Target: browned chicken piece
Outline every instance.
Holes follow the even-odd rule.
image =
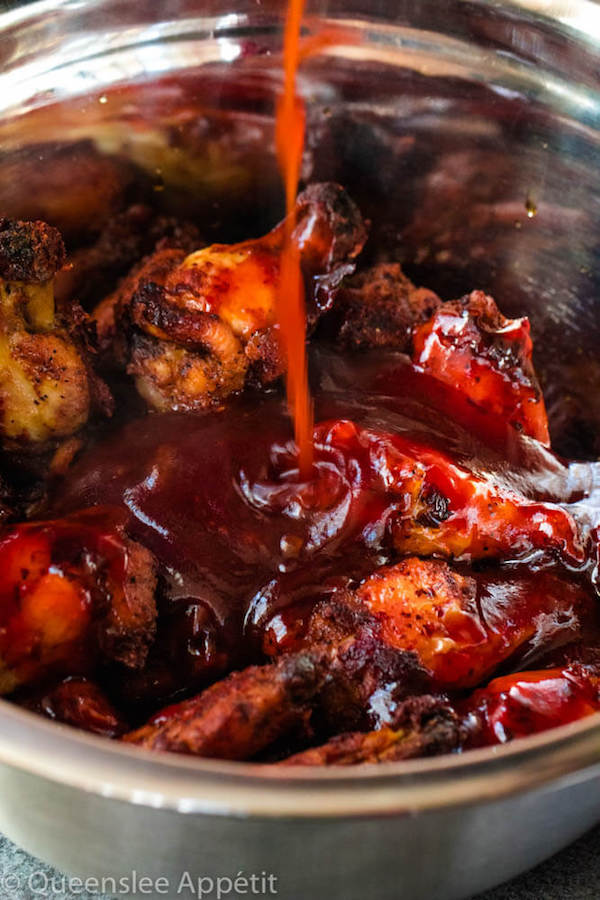
[[[460,747],[463,737],[458,717],[447,702],[431,695],[407,700],[403,703],[393,726],[385,726],[380,729],[367,732],[354,732],[337,735],[323,745],[305,750],[282,760],[278,765],[287,766],[296,765],[301,766],[374,764],[453,752]]]
[[[94,310],[93,317],[96,327],[100,349],[106,354],[110,351],[116,362],[124,367],[127,363],[128,355],[128,338],[126,329],[131,299],[140,285],[147,283],[153,285],[161,283],[172,268],[180,264],[185,258],[185,249],[168,246],[163,246],[136,264],[115,290],[101,301]]]
[[[196,697],[161,711],[148,724],[123,739],[149,748],[231,759],[246,759],[254,757],[288,734],[301,728],[309,732],[314,721],[319,732],[328,735],[342,730],[381,727],[404,732],[372,740],[371,751],[403,753],[391,748],[406,736],[409,707],[401,719],[403,704],[409,696],[426,694],[431,689],[431,679],[412,651],[405,651],[386,642],[380,621],[365,605],[345,591],[340,596],[318,605],[313,615],[304,647],[265,666],[254,666],[228,676]],[[357,739],[348,739],[358,754]]]
[[[548,572],[539,572],[527,575],[514,573],[508,578],[500,573],[461,575],[441,560],[423,560],[413,557],[377,570],[365,580],[356,593],[356,598],[380,621],[382,638],[387,646],[416,653],[420,663],[431,675],[435,683],[445,689],[474,687],[496,670],[503,661],[516,658],[531,640],[539,643],[542,633],[548,648],[554,639],[559,644],[576,636],[582,624],[593,615],[594,603],[589,594],[573,583]]]
[[[59,232],[42,222],[18,222],[0,219],[0,434],[4,448],[35,449],[46,446],[48,442],[67,437],[82,427],[88,419],[91,401],[90,380],[84,359],[55,309],[53,286],[54,275],[64,263],[64,247]]]
[[[128,730],[126,722],[115,709],[100,687],[89,679],[80,677],[68,677],[52,686],[21,694],[14,699],[27,708],[48,718],[88,732],[111,738],[119,737]]]
[[[488,420],[504,423],[548,446],[549,434],[545,404],[532,361],[532,345],[529,322],[526,318],[508,319],[499,310],[493,298],[480,291],[474,291],[458,300],[444,303],[430,290],[415,287],[398,265],[384,263],[360,273],[337,289],[333,322],[337,343],[352,349],[393,348],[409,354],[416,369],[444,385],[440,400],[445,408],[451,407],[455,417],[470,428],[474,409],[480,413],[480,424]]]
[[[333,451],[352,466],[352,480],[364,493],[363,497],[381,496],[390,511],[386,524],[386,531],[400,555],[437,556],[469,563],[476,559],[529,558],[534,552],[543,557],[561,559],[569,566],[582,567],[586,558],[586,536],[569,509],[556,503],[530,500],[500,477],[485,474],[471,461],[464,466],[455,455],[433,447],[420,437],[415,440],[399,430],[383,432],[360,427],[348,419],[337,419],[318,424],[315,428],[316,458],[323,448]]]
[[[263,384],[277,378],[286,368],[281,354],[276,322],[276,305],[284,231],[283,222],[264,237],[232,245],[215,244],[187,255],[183,251],[160,250],[135,271],[119,290],[115,319],[130,336],[125,354],[128,371],[134,375],[139,392],[153,409],[198,411],[219,403],[232,394],[242,390],[246,383]],[[366,230],[357,208],[339,185],[312,185],[298,197],[293,239],[299,247],[306,286],[309,326],[331,304],[334,289],[353,268],[353,262],[366,240]],[[110,314],[103,303],[97,312],[101,332],[110,324]]]
[[[22,685],[39,681],[51,674],[87,674],[100,662],[118,664],[133,669],[143,666],[156,631],[155,562],[150,552],[124,535],[118,522],[99,509],[54,521],[20,524],[5,532],[0,541],[0,693],[7,693]]]
[[[317,604],[311,616],[303,647],[304,653],[319,648],[327,660],[328,678],[324,681],[314,705],[318,730],[328,735],[353,730],[367,730],[392,724],[399,705],[412,695],[422,695],[430,692],[432,683],[430,674],[421,663],[414,649],[395,646],[386,640],[382,621],[352,591],[340,591]]]
[[[389,347],[410,353],[414,328],[431,317],[441,304],[439,297],[429,289],[415,286],[397,263],[381,263],[359,273],[344,282],[337,292],[334,311],[337,332],[336,341],[342,346],[351,349],[370,349],[380,347]]]
[[[155,306],[148,290],[144,302],[144,315],[153,316],[158,325],[154,327],[156,338],[135,331],[131,338],[128,371],[134,374],[138,391],[151,408],[158,411],[198,411],[215,405],[243,389],[248,371],[248,361],[242,345],[225,322],[216,315],[189,315],[175,311],[170,322],[171,311],[161,306],[160,299]],[[159,339],[157,332],[172,323],[177,332],[185,336],[186,342],[191,342],[194,334],[194,343],[186,346],[176,342]],[[207,353],[198,352],[199,347]]]
[[[375,570],[355,591],[337,591],[314,607],[306,632],[288,650],[321,648],[326,654],[328,673],[314,706],[318,732],[331,733],[394,726],[398,708],[409,697],[431,693],[433,687],[442,691],[472,688],[495,672],[505,661],[521,659],[536,647],[558,647],[579,638],[595,617],[595,602],[588,591],[550,572],[513,573],[509,576],[500,571],[463,576],[444,561],[412,557]]]
[[[147,724],[124,737],[124,741],[148,748],[215,758],[240,760],[252,758],[282,736],[305,721],[310,711],[310,704],[326,675],[320,652],[293,654],[266,666],[254,666],[231,674],[196,697],[162,710]]]
[[[532,343],[528,318],[508,319],[502,315],[493,298],[480,291],[474,291],[459,300],[443,304],[428,321],[414,329],[412,361],[424,372],[455,390],[482,412],[504,421],[516,430],[532,437],[544,445],[549,446],[549,432],[545,404],[532,361]]]

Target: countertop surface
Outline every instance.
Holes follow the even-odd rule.
[[[547,862],[506,884],[469,900],[596,900],[600,895],[600,827],[598,827]],[[75,892],[69,890],[67,879],[16,847],[5,838],[0,837],[0,900],[38,900],[43,897],[55,900],[109,900],[97,894],[82,893],[79,886],[75,885]],[[281,897],[286,896],[282,884]]]

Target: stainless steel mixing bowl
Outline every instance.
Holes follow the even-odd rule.
[[[596,259],[599,233],[600,7],[591,1],[333,0],[308,7],[307,40],[320,34],[320,51],[305,61],[301,82],[311,110],[304,177],[337,179],[346,184],[373,221],[374,243],[406,262],[413,273],[449,297],[476,286],[492,291],[506,311],[528,311],[537,335],[537,362],[547,382],[555,436],[567,446],[564,409],[582,433],[576,451],[594,456],[600,420]],[[275,771],[265,767],[152,755],[86,736],[0,702],[0,829],[27,850],[75,874],[131,878],[131,872],[168,879],[173,897],[183,872],[210,877],[273,873],[278,896],[288,898],[458,898],[482,890],[544,859],[600,819],[600,720],[597,716],[515,744],[451,757],[340,771]],[[79,192],[88,172],[81,157],[90,152],[116,158],[130,190],[146,192],[158,205],[195,215],[208,236],[231,236],[276,219],[281,204],[272,151],[273,95],[279,84],[282,3],[265,0],[138,0],[44,0],[0,17],[0,214],[45,216],[63,228],[71,245],[109,213],[115,200],[105,182],[94,183],[83,206]]]

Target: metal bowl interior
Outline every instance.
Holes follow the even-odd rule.
[[[600,92],[597,78],[600,8],[592,2],[548,3],[436,0],[420,2],[335,0],[323,8],[309,5],[305,36],[314,48],[302,67],[302,88],[310,108],[304,178],[337,180],[346,185],[373,223],[373,243],[396,255],[420,281],[450,298],[478,286],[494,294],[507,313],[528,312],[537,338],[537,363],[548,389],[555,433],[565,441],[558,399],[568,392],[585,435],[575,449],[583,456],[595,456],[600,423],[600,383],[598,291]],[[279,86],[282,3],[171,0],[125,4],[112,0],[46,0],[0,17],[0,210],[4,215],[45,218],[62,228],[71,247],[110,210],[114,199],[103,185],[93,186],[91,207],[82,209],[75,200],[82,149],[112,159],[156,206],[196,216],[209,236],[227,240],[267,226],[281,214],[281,196],[273,154],[273,105]],[[142,805],[195,812],[289,817],[363,815],[460,805],[585,776],[600,759],[600,715],[502,748],[473,751],[461,756],[347,770],[292,771],[144,753],[72,731],[0,702],[0,762],[63,784]],[[73,180],[60,181],[54,162],[72,160]],[[35,170],[44,177],[32,189],[31,176]]]

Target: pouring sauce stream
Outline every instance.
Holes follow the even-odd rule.
[[[305,337],[306,333],[306,318],[304,302],[304,292],[299,249],[293,240],[293,234],[296,223],[295,207],[305,135],[305,106],[296,89],[297,72],[300,56],[299,37],[305,0],[289,0],[284,36],[284,90],[277,107],[276,126],[276,143],[278,160],[285,187],[286,215],[277,312],[284,352],[287,359],[287,393],[289,410],[294,419],[295,437],[299,452],[299,463],[301,475],[306,478],[311,472],[313,453],[313,412],[308,383]]]

